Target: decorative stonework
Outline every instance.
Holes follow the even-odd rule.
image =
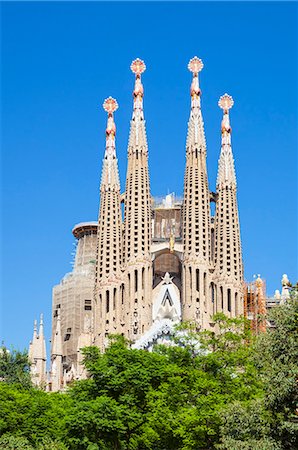
[[[190,89],[190,108],[186,144],[186,156],[183,199],[177,208],[175,201],[166,202],[158,209],[151,196],[148,162],[148,147],[144,114],[144,88],[141,78],[146,69],[145,62],[138,58],[132,62],[130,68],[134,75],[133,106],[128,143],[126,184],[125,192],[121,195],[116,148],[116,127],[114,116],[119,104],[113,97],[107,97],[102,106],[107,115],[107,123],[105,131],[105,148],[102,166],[98,223],[81,223],[73,229],[77,244],[74,268],[53,290],[52,377],[52,390],[58,390],[72,380],[86,376],[82,363],[82,347],[93,344],[104,350],[108,342],[108,334],[121,334],[134,343],[134,347],[150,350],[155,343],[168,343],[174,329],[174,324],[182,320],[193,321],[197,329],[212,329],[212,315],[217,312],[223,312],[232,318],[243,313],[242,298],[243,269],[237,199],[237,187],[231,139],[232,132],[229,113],[235,101],[227,93],[220,97],[218,104],[223,111],[221,126],[221,146],[216,187],[216,193],[210,193],[206,162],[207,150],[201,104],[201,91],[199,83],[199,74],[205,66],[200,58],[194,57],[188,62],[188,69],[192,73]],[[36,354],[39,343],[36,329],[29,355]],[[282,299],[288,294],[287,280],[284,276]],[[32,367],[35,378],[39,377],[43,367]],[[210,201],[216,202],[215,217],[211,216]],[[124,220],[122,216],[122,203],[124,203]]]
[[[203,69],[204,65],[202,61],[202,60],[195,56],[195,57],[190,60],[188,66],[189,71],[193,73],[193,74],[197,74]]]
[[[146,66],[143,60],[142,60],[138,58],[132,62],[130,67],[132,72],[136,75],[140,75],[146,70]]]
[[[105,100],[103,104],[103,109],[110,114],[114,113],[118,108],[118,104],[116,100],[110,96],[106,99]]]
[[[224,95],[220,97],[218,104],[221,109],[223,109],[224,112],[228,112],[233,106],[234,105],[234,101],[232,97],[230,95],[226,94],[224,94]]]

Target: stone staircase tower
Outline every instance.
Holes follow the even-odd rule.
[[[133,94],[133,113],[131,122],[128,149],[128,160],[124,209],[124,238],[123,259],[126,280],[125,307],[126,334],[133,342],[149,328],[152,322],[152,264],[150,251],[151,241],[151,204],[148,162],[148,149],[143,108],[143,96],[144,92],[141,80],[141,75],[147,68],[142,60],[137,59],[131,63],[131,69],[135,76],[135,84]]]
[[[229,111],[232,107],[234,102],[231,96],[226,94],[220,98],[218,105],[223,111],[223,118],[221,128],[222,137],[221,140],[221,149],[218,167],[217,184],[217,196],[215,220],[215,263],[214,282],[216,286],[216,312],[225,312],[229,317],[233,317],[243,314],[243,269],[239,222],[237,202],[237,185],[231,143],[231,129],[229,117]]]
[[[190,92],[191,96],[191,110],[188,125],[186,148],[186,162],[184,184],[183,211],[183,273],[182,282],[183,286],[182,305],[182,316],[183,320],[195,321],[198,328],[208,328],[209,318],[212,313],[212,307],[209,292],[209,285],[210,277],[209,273],[210,265],[210,196],[208,184],[206,161],[206,145],[201,107],[201,91],[199,85],[199,73],[203,67],[202,61],[195,56],[189,63],[188,67],[193,76]]]
[[[113,98],[109,97],[103,104],[103,108],[108,114],[106,133],[106,148],[103,163],[100,190],[100,206],[98,228],[98,236],[96,270],[95,283],[95,328],[94,332],[96,345],[103,349],[107,343],[106,339],[108,334],[121,333],[120,314],[123,301],[123,290],[124,286],[121,268],[122,260],[122,225],[120,195],[120,185],[116,153],[115,142],[116,129],[113,114],[118,108],[118,104]]]

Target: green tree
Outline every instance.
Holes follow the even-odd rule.
[[[42,443],[44,439],[63,441],[65,436],[64,429],[65,414],[71,401],[69,396],[62,394],[50,394],[35,388],[25,389],[19,385],[8,384],[3,382],[0,385],[0,436],[5,435],[10,435],[17,438],[21,437],[27,439],[32,446]]]
[[[285,304],[273,309],[268,318],[274,323],[274,327],[258,337],[255,347],[252,348],[255,367],[264,392],[258,399],[247,402],[233,402],[223,413],[221,431],[221,444],[216,448],[223,449],[236,450],[241,448],[248,449],[274,449],[293,450],[297,448],[298,440],[297,441],[298,432],[296,411],[298,399],[297,383],[298,375],[298,301],[297,294],[293,293],[291,299]]]
[[[259,366],[260,375],[264,384],[265,394],[265,402],[266,406],[273,416],[272,435],[275,439],[280,441],[284,449],[296,449],[298,445],[298,426],[296,413],[298,406],[298,296],[297,291],[293,290],[291,297],[285,304],[273,309],[269,317],[275,327],[259,338],[256,349]]]
[[[29,370],[30,366],[28,358],[27,352],[22,352],[15,350],[9,351],[4,345],[0,349],[0,380],[10,384],[15,383],[19,384],[23,387],[27,388],[31,387],[31,383]]]
[[[94,347],[85,349],[85,364],[91,378],[77,383],[70,389],[69,395],[76,400],[67,416],[67,441],[72,449],[86,449],[91,445],[96,445],[101,449],[153,449],[157,450],[172,449],[212,449],[219,438],[219,430],[221,423],[221,415],[227,404],[236,399],[240,401],[256,397],[260,390],[259,382],[250,360],[251,348],[246,342],[243,321],[230,321],[222,316],[215,319],[221,330],[221,335],[217,338],[212,334],[195,334],[188,339],[183,338],[183,346],[158,347],[152,352],[129,349],[124,339],[120,337],[113,338],[109,347],[103,355]],[[237,329],[240,334],[236,339]]]

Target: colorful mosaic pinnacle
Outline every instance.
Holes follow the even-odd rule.
[[[137,76],[140,76],[146,69],[146,67],[145,62],[138,58],[132,62],[130,67],[132,72]]]
[[[228,112],[228,110],[232,108],[234,104],[234,100],[233,99],[230,95],[226,94],[224,94],[224,95],[220,97],[218,104],[220,108],[224,110],[224,112]]]
[[[118,105],[117,101],[113,98],[112,97],[108,97],[104,102],[103,104],[103,108],[108,114],[112,114],[118,109]]]
[[[202,61],[202,60],[195,56],[189,62],[188,67],[189,71],[196,75],[203,69],[204,65]]]

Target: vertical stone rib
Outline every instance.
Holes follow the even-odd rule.
[[[126,331],[130,339],[134,340],[150,327],[152,320],[151,314],[152,266],[150,250],[151,242],[151,205],[148,163],[148,149],[143,108],[143,86],[141,80],[141,75],[145,70],[145,63],[138,58],[131,65],[131,70],[136,75],[133,95],[134,101],[128,147],[128,162],[126,182],[124,217],[125,230],[123,259],[126,273]]]
[[[116,129],[113,114],[118,107],[117,101],[110,97],[105,100],[103,107],[108,114],[106,133],[106,148],[103,162],[100,192],[100,206],[98,230],[98,240],[96,270],[95,293],[96,308],[95,321],[95,341],[101,348],[105,347],[107,334],[121,332],[119,323],[116,319],[116,313],[121,307],[119,300],[122,287],[123,280],[121,268],[122,260],[122,224],[120,198],[120,186],[116,153],[115,142]]]
[[[188,68],[194,74],[191,86],[191,107],[186,146],[186,163],[184,183],[183,214],[183,244],[184,256],[183,267],[184,275],[183,298],[183,320],[196,320],[198,327],[206,327],[209,307],[208,302],[211,235],[210,226],[210,204],[206,160],[206,145],[201,107],[201,93],[198,76],[203,67],[202,61],[196,57],[190,61]]]
[[[243,294],[242,290],[243,276],[243,269],[239,222],[237,200],[237,185],[231,143],[231,129],[229,117],[229,110],[234,104],[232,97],[226,94],[219,99],[219,106],[224,112],[221,129],[222,135],[221,151],[218,165],[217,188],[217,192],[218,196],[216,205],[215,228],[215,268],[214,279],[219,289],[222,288],[224,292],[224,297],[223,312],[231,316],[240,315],[243,311]]]

